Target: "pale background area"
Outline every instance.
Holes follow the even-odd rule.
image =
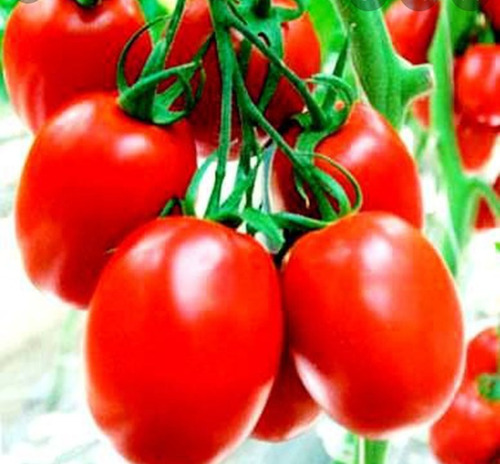
[[[82,374],[81,342],[86,313],[72,310],[48,295],[43,295],[33,288],[25,276],[14,237],[11,209],[12,197],[30,142],[16,118],[9,114],[0,115],[0,463],[5,464],[125,464],[96,429],[86,408]],[[494,248],[495,241],[500,241],[500,229],[476,234],[467,251],[464,265],[458,280],[463,302],[466,309],[469,335],[473,334],[486,324],[497,322],[500,312],[500,259]],[[308,435],[283,445],[270,445],[253,441],[247,443],[226,463],[243,464],[320,464],[333,462],[330,456],[338,456],[343,449],[344,432],[324,417]],[[435,462],[427,452],[425,430],[420,430],[397,438],[389,462],[405,464],[430,464]],[[439,214],[444,202],[434,190],[432,179],[424,175],[423,180],[428,213]],[[499,171],[500,155],[497,144],[496,154],[485,175],[491,178]],[[411,144],[411,138],[406,134],[407,141]]]

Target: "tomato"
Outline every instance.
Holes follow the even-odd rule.
[[[440,256],[420,232],[395,216],[384,213],[369,212],[348,216],[320,231],[310,233],[300,238],[292,248],[284,265],[284,307],[290,330],[291,348],[300,378],[315,401],[337,422],[355,433],[373,438],[382,438],[393,432],[438,417],[449,404],[461,378],[464,358],[463,323],[458,299],[453,280]]]
[[[7,87],[14,108],[31,130],[36,132],[47,119],[63,106],[83,93],[98,91],[113,91],[116,87],[116,72],[119,54],[131,35],[145,24],[137,2],[133,0],[106,0],[91,8],[80,7],[75,0],[44,0],[28,4],[20,2],[13,11],[6,26],[3,60]],[[130,78],[137,77],[150,49],[148,41],[145,37],[133,48],[127,64],[127,73]]]
[[[499,368],[500,352],[500,338],[495,328],[489,328],[480,332],[469,344],[467,350],[467,366],[466,375],[462,385],[453,402],[443,417],[431,427],[430,440],[431,449],[443,464],[492,464],[500,461],[500,401],[485,399],[478,391],[478,377],[482,374],[495,374]]]
[[[418,228],[422,226],[423,218],[421,191],[416,166],[404,144],[391,126],[372,108],[366,104],[356,103],[348,120],[337,132],[322,140],[315,151],[341,164],[353,174],[359,183],[363,192],[363,210],[368,211],[376,210],[390,212],[403,218]],[[273,179],[276,203],[290,211],[306,214],[315,214],[312,208],[307,209],[295,186],[292,165],[283,153],[279,152],[275,155]],[[318,158],[315,162],[317,166],[337,179],[342,185],[353,201],[354,191],[350,183],[328,162]],[[296,127],[284,136],[290,143],[294,144],[299,132]]]
[[[500,127],[500,45],[484,44],[477,44],[468,48],[461,61],[456,74],[456,97],[459,108],[469,119],[494,127]]]
[[[290,351],[284,350],[280,370],[263,413],[252,435],[257,439],[269,441],[282,441],[294,438],[305,432],[319,415],[320,409],[305,389],[297,373]]]
[[[86,355],[88,398],[94,418],[122,454],[132,462],[148,464],[217,462],[250,434],[264,407],[278,369],[283,337],[283,318],[278,276],[270,255],[253,239],[218,224],[192,218],[179,217],[156,220],[142,227],[126,239],[103,272],[91,304],[86,336]]]
[[[466,375],[469,377],[474,379],[481,374],[486,373],[496,373],[500,363],[500,337],[496,328],[487,328],[474,337],[467,347],[467,364]]]
[[[18,241],[28,275],[39,288],[53,292],[65,300],[84,307],[89,301],[101,270],[114,248],[131,230],[158,215],[166,203],[174,197],[182,197],[196,168],[196,153],[193,139],[186,122],[165,128],[150,125],[127,116],[116,104],[114,95],[98,95],[85,97],[50,120],[43,126],[35,140],[20,180],[15,214]]]
[[[206,75],[206,80],[201,100],[191,115],[190,119],[196,137],[198,152],[201,156],[208,156],[217,148],[219,140],[221,96],[221,86],[219,65],[215,43],[209,49],[203,61],[203,65]],[[284,61],[296,74],[305,79],[320,71],[320,45],[312,24],[306,13],[298,19],[283,24]],[[185,12],[167,64],[171,66],[189,61],[213,32],[207,0],[188,0]],[[280,126],[288,117],[301,111],[304,105],[299,95],[285,78],[281,78],[275,93],[265,114],[269,121],[276,127]],[[263,89],[268,72],[269,64],[260,52],[253,48],[249,61],[246,77],[246,84],[252,98],[257,101]],[[233,143],[232,151],[233,156],[238,152],[241,135],[240,121],[236,116],[237,109],[233,108],[234,112],[232,137]],[[296,4],[291,0],[274,0],[274,5],[294,8]],[[241,37],[234,34],[233,46],[239,51],[241,44]]]
[[[500,3],[496,0],[480,0],[480,4],[482,9],[496,30],[500,30]]]
[[[486,125],[475,123],[463,115],[456,115],[456,130],[462,164],[465,169],[471,171],[481,169],[490,159],[493,154],[495,142],[497,137],[497,130]]]
[[[455,127],[462,166],[467,170],[472,171],[480,169],[488,162],[493,154],[495,144],[497,137],[497,129],[478,123],[459,112],[455,112]],[[429,97],[427,96],[416,99],[413,103],[412,109],[415,116],[424,128],[428,128],[430,124]]]
[[[478,229],[486,229],[493,228],[498,226],[498,220],[488,206],[484,199],[481,199],[479,204],[478,211],[476,219],[475,227]],[[493,187],[496,193],[500,196],[500,174],[496,180]]]
[[[480,395],[476,383],[468,380],[460,389],[448,411],[431,429],[430,438],[431,449],[442,464],[496,464],[500,458],[500,402],[487,400]]]
[[[413,64],[419,64],[426,63],[428,50],[434,35],[439,14],[439,3],[437,0],[429,9],[417,10],[411,9],[401,0],[396,0],[387,11],[385,18],[386,24],[393,43],[396,50],[400,55]]]

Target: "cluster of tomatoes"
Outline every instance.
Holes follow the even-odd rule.
[[[116,96],[116,65],[126,41],[145,24],[135,0],[106,0],[90,7],[71,0],[44,0],[31,4],[19,4],[8,21],[4,47],[6,81],[14,108],[36,135],[21,178],[16,205],[17,236],[28,276],[37,286],[89,311],[86,339],[87,388],[90,407],[97,422],[122,454],[136,464],[218,462],[249,436],[274,441],[289,439],[306,430],[322,410],[348,429],[372,439],[437,418],[450,403],[462,375],[464,356],[462,317],[453,281],[438,253],[422,235],[422,203],[416,166],[394,128],[370,105],[357,101],[344,125],[318,143],[316,165],[334,178],[340,176],[328,160],[341,164],[355,177],[365,197],[361,210],[297,239],[280,264],[254,237],[214,222],[182,215],[176,207],[168,218],[162,213],[173,199],[183,198],[196,170],[197,159],[217,150],[220,121],[221,77],[216,43],[211,43],[203,58],[205,82],[201,98],[188,118],[164,127],[134,118],[119,107]],[[284,63],[304,80],[320,70],[320,45],[307,13],[283,24]],[[208,0],[188,0],[166,67],[189,62],[213,33]],[[317,205],[297,191],[292,163],[283,152],[277,152],[273,167],[274,200],[289,212],[317,217]],[[282,76],[264,115],[276,129],[304,106],[292,84]],[[269,63],[253,48],[247,60],[245,84],[252,98],[257,99],[264,87]],[[129,80],[139,77],[152,47],[146,34],[133,46],[125,67]],[[474,107],[482,124],[499,124],[497,109]],[[241,135],[236,115],[231,136],[233,156],[238,156]],[[293,146],[302,129],[294,125],[282,135]],[[355,196],[352,186],[340,177],[338,181],[351,199]],[[232,45],[239,52],[242,38],[235,34]],[[278,0],[275,5],[290,7],[290,0]]]
[[[500,46],[493,39],[483,43],[477,43],[477,37],[471,37],[454,58],[454,84],[455,90],[454,115],[457,138],[463,167],[470,172],[481,170],[491,158],[500,128]],[[435,31],[440,9],[440,2],[434,2],[430,8],[420,11],[411,9],[401,0],[396,0],[386,13],[386,23],[394,45],[399,54],[415,65],[428,62],[428,53]],[[482,9],[493,31],[500,32],[500,5],[497,1],[481,1]],[[413,108],[414,115],[425,128],[429,127],[430,120],[429,107],[429,96],[424,96],[415,101]],[[476,223],[477,228],[487,228],[495,226],[496,220],[483,201],[480,206]],[[500,174],[493,188],[500,194]]]

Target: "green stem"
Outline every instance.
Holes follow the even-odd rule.
[[[326,122],[325,117],[320,106],[315,100],[313,96],[308,90],[307,83],[287,67],[283,60],[276,56],[262,40],[256,35],[238,18],[226,10],[226,16],[228,23],[244,36],[248,40],[275,66],[300,94],[311,116],[313,127],[319,129],[325,127]]]
[[[417,95],[430,89],[433,83],[431,69],[428,65],[412,66],[398,56],[395,51],[384,23],[382,13],[379,8],[372,11],[360,10],[352,0],[333,0],[349,36],[353,61],[362,86],[371,104],[397,129],[401,126],[407,104]]]
[[[383,464],[386,462],[387,454],[389,447],[389,441],[379,441],[375,440],[363,439],[363,453],[364,457],[363,464]]]
[[[233,81],[236,60],[234,54],[230,33],[225,20],[227,7],[223,0],[210,0],[210,6],[216,41],[222,84],[221,113],[220,135],[218,151],[218,158],[214,185],[205,215],[208,217],[217,213],[219,209],[221,201],[222,187],[226,172],[227,161],[229,156],[231,140]]]

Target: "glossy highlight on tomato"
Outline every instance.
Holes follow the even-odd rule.
[[[7,88],[13,107],[30,129],[34,132],[38,131],[44,122],[72,100],[85,93],[100,91],[113,91],[116,87],[117,64],[121,52],[127,41],[145,23],[138,2],[134,0],[105,0],[90,8],[82,7],[74,0],[45,0],[28,3],[18,2],[7,23],[4,40],[3,61]],[[130,79],[135,79],[139,74],[150,50],[150,44],[145,35],[132,49],[126,64],[126,73]]]
[[[347,121],[338,131],[321,141],[316,148],[316,152],[334,160],[350,171],[360,185],[363,195],[362,211],[385,211],[399,216],[418,228],[422,227],[423,215],[421,191],[416,164],[397,133],[379,113],[365,103],[356,103]],[[295,185],[292,164],[282,152],[278,151],[275,157],[273,172],[273,180],[275,199],[278,207],[294,212],[306,214],[310,213],[315,214],[313,202],[311,208],[307,208]],[[338,170],[325,160],[317,158],[315,164],[340,182],[353,202],[355,193],[351,184]],[[300,131],[296,126],[284,135],[287,141],[294,144]]]
[[[193,218],[177,217],[155,220],[139,229],[126,239],[103,272],[90,307],[85,349],[88,397],[92,413],[98,424],[122,454],[133,463],[150,464],[194,464],[218,462],[250,435],[265,405],[278,369],[283,340],[283,319],[278,275],[270,255],[252,237],[238,233],[219,224]]]
[[[193,139],[187,123],[183,122],[164,128],[141,122],[126,115],[116,104],[114,95],[96,94],[81,99],[50,120],[39,132],[30,151],[19,185],[15,213],[17,238],[27,274],[37,287],[54,293],[63,299],[80,307],[86,306],[91,297],[100,272],[114,249],[123,238],[136,227],[156,217],[170,199],[183,197],[196,167],[196,153]]]
[[[206,78],[202,97],[190,117],[196,139],[199,156],[208,156],[217,148],[219,140],[221,101],[221,81],[216,46],[212,43],[203,61]],[[285,64],[300,77],[305,79],[320,71],[320,45],[312,24],[306,13],[301,18],[282,24]],[[168,66],[189,62],[213,32],[207,0],[188,0],[182,21],[167,62]],[[299,95],[288,81],[282,77],[279,82],[275,93],[265,113],[266,117],[275,127],[279,127],[287,118],[301,111],[304,105]],[[249,60],[245,80],[250,96],[257,102],[263,89],[269,67],[268,60],[253,47]],[[241,136],[241,128],[236,109],[233,107],[232,156],[238,155]],[[275,0],[272,5],[292,8],[296,7],[295,1],[289,0]],[[241,45],[241,38],[235,34],[233,40],[233,45],[238,52]]]
[[[449,405],[461,379],[464,361],[464,336],[462,316],[457,294],[451,275],[437,252],[419,231],[397,217],[383,213],[368,212],[348,216],[320,231],[310,233],[300,238],[292,248],[283,269],[284,307],[290,330],[290,345],[300,378],[315,401],[339,424],[360,435],[372,438],[386,438],[390,433],[437,418]]]

